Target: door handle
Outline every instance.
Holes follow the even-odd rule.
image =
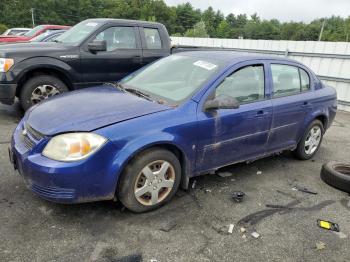
[[[255,116],[256,118],[260,118],[265,116],[268,115],[268,112],[267,112],[263,110],[259,110],[259,112],[258,110]]]
[[[310,105],[311,104],[307,101],[304,101],[301,106],[302,107],[309,107]]]

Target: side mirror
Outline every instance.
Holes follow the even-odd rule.
[[[205,111],[221,109],[235,109],[239,108],[239,102],[234,98],[230,96],[226,95],[218,95],[220,96],[216,97],[212,100],[207,100],[204,105],[204,109]]]
[[[105,40],[99,41],[100,40],[95,40],[95,41],[88,43],[88,47],[89,51],[94,52],[102,51],[106,51],[107,49],[107,44]]]

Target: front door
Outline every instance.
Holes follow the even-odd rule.
[[[105,29],[90,40],[89,42],[96,40],[105,40],[107,44],[107,50],[99,52],[92,52],[87,49],[86,46],[82,48],[81,55],[81,60],[84,82],[89,84],[107,82],[116,82],[128,74],[139,69],[142,65],[142,50],[140,46],[140,39],[137,27],[127,26],[112,26]]]
[[[256,157],[265,153],[268,136],[271,124],[272,114],[272,105],[271,100],[267,97],[268,89],[265,84],[268,82],[265,74],[265,65],[262,63],[253,64],[249,63],[237,68],[220,83],[215,90],[213,96],[223,95],[228,95],[237,99],[240,104],[239,109],[221,109],[214,111],[209,111],[205,112],[198,110],[198,128],[197,171],[202,172],[232,163]]]

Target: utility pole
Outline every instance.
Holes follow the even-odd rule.
[[[321,41],[324,28],[326,20],[326,18],[324,18],[320,32],[318,41]]]
[[[31,9],[32,23],[34,29],[35,25],[34,14],[34,8],[31,8]]]

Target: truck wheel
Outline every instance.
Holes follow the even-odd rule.
[[[294,152],[297,158],[301,159],[302,160],[307,160],[312,158],[317,152],[321,144],[323,137],[324,132],[324,128],[322,122],[318,120],[314,120],[307,128],[305,133],[302,138],[298,144],[297,148]]]
[[[28,109],[32,106],[50,97],[69,91],[66,85],[59,79],[55,77],[47,75],[41,75],[32,78],[27,81],[22,88],[20,95],[20,100],[22,108],[26,111]]]
[[[175,155],[169,151],[159,148],[157,149],[151,149],[146,151],[140,155],[135,157],[127,166],[121,176],[117,194],[119,199],[125,207],[132,211],[137,213],[149,211],[157,208],[163,205],[171,199],[175,194],[179,186],[181,178],[181,167],[179,161]]]

